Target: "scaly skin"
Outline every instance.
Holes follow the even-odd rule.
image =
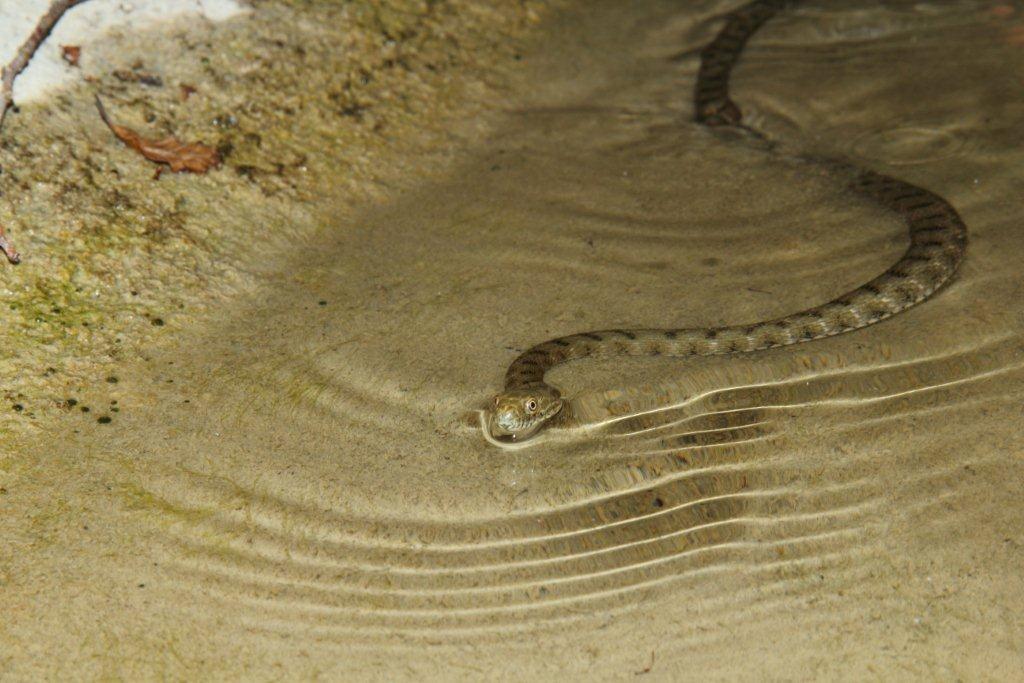
[[[840,162],[827,162],[853,176],[849,187],[897,213],[909,228],[910,246],[899,260],[885,272],[865,284],[822,305],[770,321],[721,328],[663,329],[620,329],[585,332],[547,341],[524,352],[507,369],[504,392],[495,397],[488,424],[493,436],[522,441],[535,434],[561,412],[564,402],[557,390],[544,382],[545,373],[556,365],[579,358],[626,356],[701,356],[758,351],[823,338],[866,327],[906,310],[930,297],[953,277],[966,251],[966,227],[955,209],[940,196],[904,181]],[[793,4],[791,0],[756,0],[731,13],[714,41],[702,51],[695,93],[696,121],[712,127],[742,126],[742,113],[729,96],[729,75],[749,37],[782,7]]]

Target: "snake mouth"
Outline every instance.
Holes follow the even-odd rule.
[[[492,445],[505,450],[515,450],[529,447],[535,442],[531,438],[539,431],[541,425],[519,432],[510,432],[495,424],[494,414],[489,411],[479,411],[479,423],[484,439]]]
[[[518,429],[502,426],[496,414],[489,411],[484,419],[484,428],[490,438],[501,443],[520,443],[530,438],[539,431],[544,422],[540,421],[532,425],[528,425]]]

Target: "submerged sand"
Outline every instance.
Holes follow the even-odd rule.
[[[1013,679],[1024,664],[1022,537],[1024,318],[1020,280],[1024,249],[1018,235],[1023,109],[1006,94],[1020,89],[1024,19],[1014,7],[984,3],[812,3],[781,15],[754,38],[734,78],[734,94],[758,128],[784,143],[776,152],[733,133],[718,134],[689,122],[697,49],[709,40],[727,3],[609,2],[569,8],[530,29],[532,17],[510,18],[502,54],[457,72],[487,74],[425,121],[459,130],[379,138],[401,152],[371,157],[389,165],[371,198],[359,163],[325,168],[356,123],[332,118],[316,127],[313,181],[289,186],[289,173],[172,178],[167,184],[227,221],[204,245],[192,276],[159,280],[182,270],[177,259],[153,275],[153,287],[185,290],[177,320],[102,367],[116,382],[81,383],[75,399],[95,412],[40,412],[31,433],[16,425],[0,465],[0,530],[7,553],[0,556],[0,668],[8,677],[481,679],[502,678],[810,679],[817,678]],[[519,350],[554,335],[611,327],[730,324],[769,318],[825,301],[885,269],[905,248],[904,226],[793,154],[842,155],[940,193],[962,212],[970,231],[969,255],[957,282],[927,303],[870,329],[775,352],[695,362],[663,359],[575,363],[551,374],[573,401],[574,424],[518,450],[499,450],[483,439],[473,420]],[[306,133],[322,102],[295,126],[265,121],[272,141]],[[272,233],[284,229],[272,256],[237,244]],[[277,194],[274,205],[238,193],[235,177]],[[103,157],[127,170],[139,161],[107,150]],[[226,29],[243,41],[252,26],[228,24]],[[100,308],[91,319],[112,325],[112,311]]]

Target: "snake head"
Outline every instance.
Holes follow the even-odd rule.
[[[514,441],[522,441],[532,436],[562,409],[564,402],[557,390],[550,387],[542,386],[522,389],[508,390],[495,397],[489,419],[489,427],[492,437],[509,437]]]

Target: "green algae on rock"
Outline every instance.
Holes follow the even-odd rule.
[[[517,44],[553,2],[506,3],[494,0],[441,3],[407,0],[339,4],[258,0],[252,12],[217,25],[180,21],[153,35],[114,35],[104,48],[91,50],[84,72],[87,83],[9,116],[0,143],[0,222],[19,244],[25,263],[0,271],[0,371],[6,395],[18,394],[27,411],[0,413],[0,432],[8,438],[45,414],[59,415],[60,398],[99,381],[118,361],[136,357],[146,341],[162,330],[192,323],[210,306],[252,286],[254,276],[285,245],[308,238],[319,230],[308,202],[341,189],[353,202],[379,194],[378,183],[401,170],[403,156],[444,150],[470,112],[482,113],[501,77],[495,67],[511,62]],[[211,142],[225,158],[225,167],[205,177],[153,179],[153,168],[109,138],[91,105],[96,92],[118,108],[119,122],[141,129]],[[143,71],[157,78],[146,81],[118,76]]]

